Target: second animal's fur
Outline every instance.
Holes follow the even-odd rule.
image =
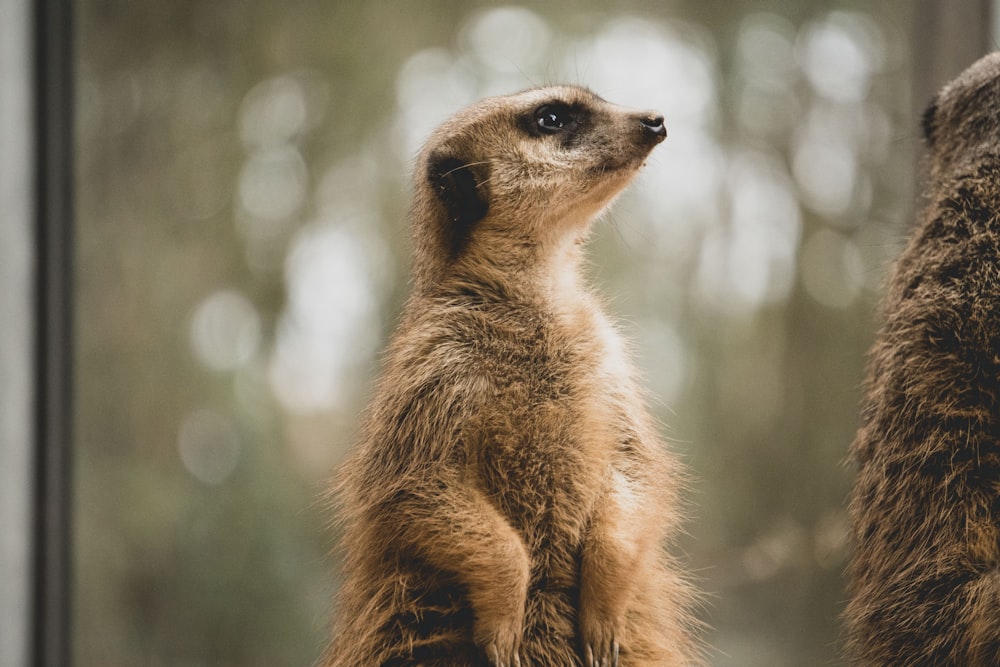
[[[884,306],[885,322],[872,353],[862,426],[851,451],[860,468],[850,504],[854,550],[850,565],[851,597],[846,611],[849,651],[859,665],[954,666],[1000,665],[1000,53],[981,59],[941,91],[925,117],[925,133],[930,155],[929,199],[913,237],[894,268]]]
[[[621,109],[577,87],[557,86],[485,100],[459,113],[435,132],[418,159],[412,221],[415,246],[413,291],[384,361],[384,369],[354,453],[343,466],[337,493],[343,527],[343,580],[333,638],[323,664],[338,667],[606,666],[637,667],[690,664],[695,655],[690,590],[662,543],[676,532],[679,467],[665,452],[645,408],[622,342],[580,276],[581,249],[591,222],[634,175],[666,133],[658,114]]]

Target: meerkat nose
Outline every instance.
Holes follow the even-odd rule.
[[[667,136],[667,132],[664,123],[664,119],[662,115],[650,115],[650,116],[640,119],[640,123],[644,126],[643,127],[654,135],[662,138]]]

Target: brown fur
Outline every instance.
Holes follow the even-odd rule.
[[[885,322],[872,352],[862,425],[851,450],[859,469],[851,504],[854,551],[850,565],[851,597],[845,614],[850,654],[858,665],[1000,665],[1000,111],[1000,53],[979,60],[939,94],[924,118],[930,157],[929,198],[918,227],[892,272],[884,305]]]
[[[344,576],[333,640],[322,664],[331,667],[469,667],[483,665],[562,667],[612,663],[619,649],[621,667],[689,664],[694,653],[689,587],[661,546],[676,531],[679,467],[664,451],[645,408],[618,336],[579,277],[580,251],[591,221],[630,180],[664,134],[658,115],[621,109],[582,89],[560,85],[482,101],[454,116],[435,132],[418,159],[412,222],[415,248],[414,287],[389,351],[355,451],[342,468],[336,490],[343,526]],[[544,104],[570,124],[548,135],[537,127]]]

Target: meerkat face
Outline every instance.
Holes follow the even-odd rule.
[[[982,57],[939,92],[924,114],[922,121],[924,137],[932,155],[932,167],[936,170],[946,170],[966,159],[973,158],[984,147],[993,151],[1000,141],[1000,51]]]
[[[434,132],[420,159],[417,178],[430,186],[439,234],[452,257],[461,253],[471,239],[504,238],[523,243],[541,243],[565,236],[569,230],[580,230],[616,196],[641,167],[650,151],[667,136],[662,116],[656,112],[630,110],[609,103],[586,89],[569,86],[556,86],[530,90],[506,97],[488,98],[458,113]]]

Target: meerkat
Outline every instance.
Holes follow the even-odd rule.
[[[698,651],[691,611],[692,590],[678,564],[663,548],[678,527],[681,466],[664,448],[645,406],[622,340],[581,275],[582,249],[592,223],[634,176],[666,134],[661,114],[618,107],[577,86],[553,86],[485,99],[461,111],[434,132],[417,159],[411,221],[414,250],[412,292],[390,345],[355,448],[341,468],[333,492],[342,529],[342,580],[333,637],[322,663],[328,667],[492,667],[657,666],[692,664]]]
[[[937,95],[924,117],[924,133],[930,157],[928,197],[911,238],[891,273],[883,306],[884,322],[871,353],[861,426],[851,450],[858,469],[850,506],[853,553],[849,566],[851,594],[845,613],[848,650],[856,665],[1000,665],[1000,113],[1000,54],[991,54],[975,63]]]

